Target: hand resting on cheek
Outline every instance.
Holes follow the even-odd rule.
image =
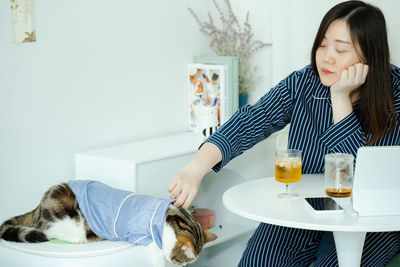
[[[351,66],[346,69],[342,70],[340,79],[336,83],[331,86],[331,95],[340,95],[343,97],[350,97],[351,93],[361,86],[365,82],[369,69],[368,65],[360,63]]]

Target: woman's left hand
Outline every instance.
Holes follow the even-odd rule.
[[[336,83],[331,86],[331,95],[346,97],[350,97],[351,93],[358,88],[365,82],[368,72],[368,65],[360,63],[356,63],[358,64],[353,65],[342,71],[340,79]]]
[[[333,120],[335,124],[337,123],[349,115],[353,110],[353,106],[354,102],[358,99],[360,94],[357,90],[365,81],[368,73],[368,66],[362,63],[358,63],[342,71],[340,79],[336,83],[332,85],[330,89],[332,108]]]

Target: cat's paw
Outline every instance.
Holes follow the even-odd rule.
[[[76,238],[71,238],[69,242],[68,240],[68,242],[79,244],[83,244],[88,243],[86,239],[78,238],[80,237],[74,237]]]

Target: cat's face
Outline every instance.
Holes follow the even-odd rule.
[[[191,215],[187,211],[182,208],[177,208],[171,205],[166,214],[166,223],[164,224],[163,235],[163,250],[165,258],[172,263],[179,265],[185,265],[196,260],[202,250],[205,243],[215,240],[217,237],[214,233],[202,229],[199,223],[195,221]]]

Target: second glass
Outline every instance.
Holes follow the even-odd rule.
[[[301,150],[291,149],[284,150],[280,150],[275,152],[275,180],[282,183],[286,183],[286,192],[278,195],[279,197],[284,198],[294,198],[299,196],[298,194],[289,192],[289,184],[292,183],[297,182],[301,180],[302,164],[302,154]]]
[[[340,197],[338,198],[346,197],[350,197],[352,192],[353,174],[354,156],[350,154],[340,153],[333,153],[325,155],[325,192],[328,196],[333,197]]]

